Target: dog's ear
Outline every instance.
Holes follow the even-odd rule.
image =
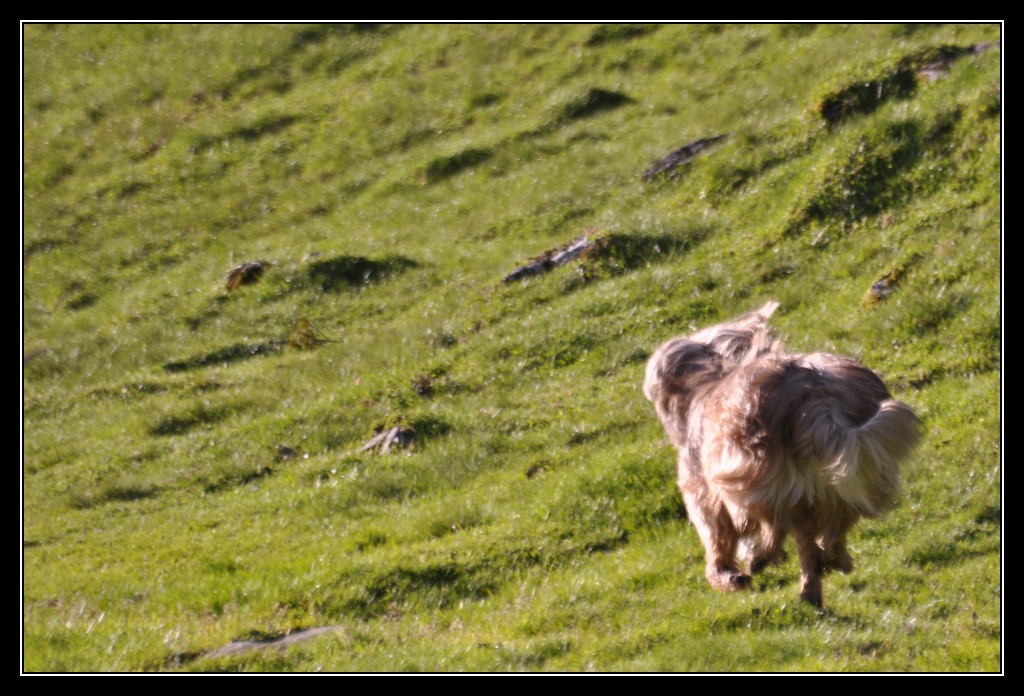
[[[768,321],[770,317],[779,306],[779,302],[771,301],[759,309],[748,313],[730,321],[708,327],[691,336],[690,339],[697,342],[709,344],[722,333],[728,331],[752,335],[768,331]]]
[[[777,310],[780,305],[780,303],[776,301],[769,301],[759,309],[753,313],[763,318],[763,321],[767,321],[770,316]]]
[[[682,337],[678,337],[668,341],[658,348],[648,361],[645,378],[644,392],[648,399],[654,401],[658,393],[669,391],[690,391],[711,379],[721,378],[720,363],[720,356],[707,345]]]
[[[644,394],[653,404],[671,442],[677,446],[685,444],[687,427],[691,405],[697,393],[702,387],[716,383],[722,378],[721,357],[705,345],[681,337],[670,340],[658,348],[648,361],[644,386]]]
[[[760,308],[731,321],[709,327],[702,330],[690,337],[694,341],[708,346],[723,359],[723,370],[728,371],[736,368],[746,360],[768,352],[782,350],[781,342],[773,336],[768,326],[768,319],[779,306],[779,302],[771,301]]]

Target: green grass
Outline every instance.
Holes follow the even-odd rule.
[[[1001,29],[1000,25],[199,25],[23,25],[23,671],[1001,671]],[[924,418],[928,436],[904,474],[904,492],[893,514],[857,526],[850,543],[857,569],[826,580],[824,614],[799,604],[796,560],[768,570],[747,594],[716,594],[704,582],[702,551],[674,486],[674,457],[640,388],[645,357],[663,339],[759,306],[770,298],[783,304],[774,322],[793,350],[850,353],[873,368]],[[602,237],[601,253],[519,282],[501,283],[518,265],[589,230]],[[230,641],[272,638],[319,625],[341,628],[291,647],[207,657]],[[721,134],[727,137],[672,173],[641,183],[648,166],[682,144]],[[359,449],[378,431],[396,424],[417,432],[412,448],[385,455]],[[226,277],[239,264],[260,261],[263,274],[229,292]],[[915,74],[923,61],[951,55],[946,74],[930,83]],[[871,284],[896,270],[898,285],[883,301],[869,302]]]

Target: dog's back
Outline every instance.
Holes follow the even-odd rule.
[[[807,355],[769,354],[758,358],[726,376],[702,406],[702,440],[727,444],[706,446],[705,473],[716,486],[746,497],[746,503],[770,506],[777,514],[802,502],[813,506],[836,496],[862,516],[875,517],[891,507],[899,486],[899,466],[915,447],[920,435],[920,422],[908,406],[893,399],[876,374],[852,358],[820,353]],[[744,456],[726,456],[730,449],[744,452]]]

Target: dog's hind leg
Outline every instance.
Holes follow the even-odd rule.
[[[706,576],[712,587],[718,590],[729,591],[741,590],[750,586],[752,578],[738,569],[736,558],[739,541],[739,536],[732,521],[721,502],[710,503],[706,489],[696,490],[681,486],[682,493],[690,520],[697,529],[705,550]]]
[[[809,515],[794,522],[793,531],[798,551],[801,571],[801,587],[800,598],[804,601],[808,602],[819,608],[823,608],[822,585],[822,577],[825,570],[824,550],[817,543],[817,535]]]
[[[836,570],[845,573],[851,572],[853,568],[853,561],[847,549],[847,535],[850,529],[856,521],[859,515],[851,508],[842,515],[834,523],[833,527],[826,531],[821,540],[821,546],[824,552],[824,565],[825,571]]]

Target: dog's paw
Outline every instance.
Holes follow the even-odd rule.
[[[713,588],[722,591],[736,591],[749,588],[752,582],[752,577],[734,570],[717,570],[708,572],[708,579]]]
[[[800,592],[800,599],[805,602],[809,603],[819,609],[824,609],[822,592],[820,584],[818,586],[806,587]]]

